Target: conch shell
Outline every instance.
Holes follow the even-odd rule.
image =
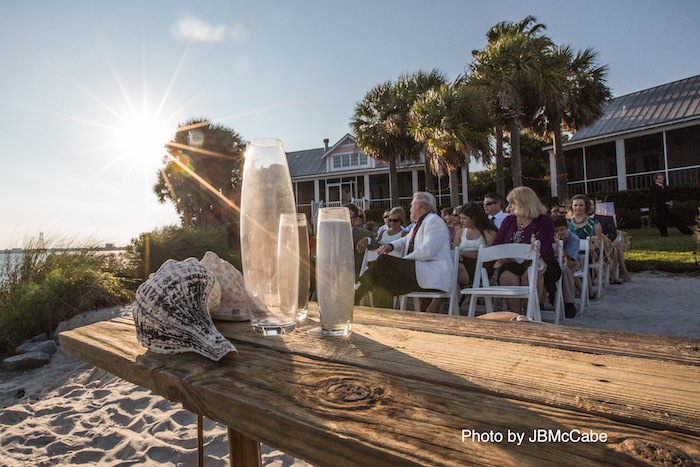
[[[174,354],[192,351],[216,361],[226,356],[233,358],[237,353],[236,348],[215,327],[207,308],[215,305],[216,300],[209,304],[208,301],[217,284],[214,274],[209,271],[194,257],[183,261],[168,260],[151,277],[138,287],[133,312],[139,342],[153,352],[168,354]]]
[[[250,319],[250,314],[249,307],[252,306],[245,288],[243,276],[241,272],[228,262],[222,259],[215,252],[209,251],[204,255],[200,263],[215,275],[220,287],[220,303],[216,306],[209,308],[210,313],[213,319],[231,321],[245,321]]]

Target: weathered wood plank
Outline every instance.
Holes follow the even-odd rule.
[[[431,363],[413,357],[413,371],[404,376],[385,373],[382,363],[379,370],[332,361],[338,356],[330,353],[330,359],[298,354],[289,348],[280,350],[270,348],[272,343],[296,346],[288,337],[259,340],[254,342],[235,341],[241,355],[237,361],[212,362],[197,355],[164,356],[148,352],[136,342],[132,324],[127,319],[92,325],[61,334],[64,351],[180,403],[189,409],[225,424],[251,438],[257,439],[318,465],[536,465],[578,464],[583,465],[624,465],[641,462],[640,446],[657,445],[655,452],[677,460],[700,461],[700,438],[696,435],[657,430],[565,409],[505,397],[487,392],[469,380]],[[608,443],[522,443],[462,442],[461,429],[499,433],[525,433],[527,437],[536,429],[595,431],[608,434]],[[354,338],[344,343],[349,352],[367,352],[373,362],[377,358],[375,336],[362,336],[364,330],[361,325]],[[307,346],[323,340],[326,347],[337,340],[307,339]],[[405,352],[405,348],[385,348],[385,354]]]
[[[667,428],[700,435],[700,367],[658,359],[577,352],[514,342],[446,334],[433,335],[429,332],[356,323],[354,333],[345,341],[323,338],[315,321],[310,319],[309,324],[282,339],[265,343],[279,350],[338,361],[402,376],[410,375],[420,379],[441,378],[434,382],[459,387],[467,382],[476,390],[501,394],[514,398],[613,417],[655,428]],[[221,331],[235,341],[258,342],[260,338],[246,325],[217,323]],[[438,374],[420,374],[418,362],[427,361],[442,371]]]

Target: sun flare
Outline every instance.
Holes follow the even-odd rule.
[[[145,113],[125,115],[121,119],[121,126],[116,128],[115,137],[120,156],[137,166],[149,169],[153,169],[160,164],[165,153],[165,145],[173,138],[174,128],[167,121],[155,114],[143,112]]]

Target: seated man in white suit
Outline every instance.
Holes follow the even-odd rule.
[[[367,292],[372,292],[375,307],[391,308],[393,297],[416,291],[448,291],[451,286],[453,262],[450,247],[449,229],[443,220],[436,212],[436,201],[432,194],[425,192],[416,192],[413,197],[410,211],[411,219],[415,224],[410,233],[388,244],[380,246],[378,250],[379,257],[359,279],[360,285],[356,292],[355,301],[358,304]],[[387,254],[393,251],[403,252],[401,258]]]

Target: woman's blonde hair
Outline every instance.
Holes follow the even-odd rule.
[[[512,205],[511,209],[511,213],[517,216],[533,219],[539,216],[547,213],[547,210],[540,200],[536,193],[531,188],[524,186],[513,188],[509,193],[506,198],[508,202]]]
[[[397,214],[401,220],[400,224],[402,227],[407,225],[406,224],[406,217],[405,210],[401,207],[395,207],[390,210],[390,214]]]

